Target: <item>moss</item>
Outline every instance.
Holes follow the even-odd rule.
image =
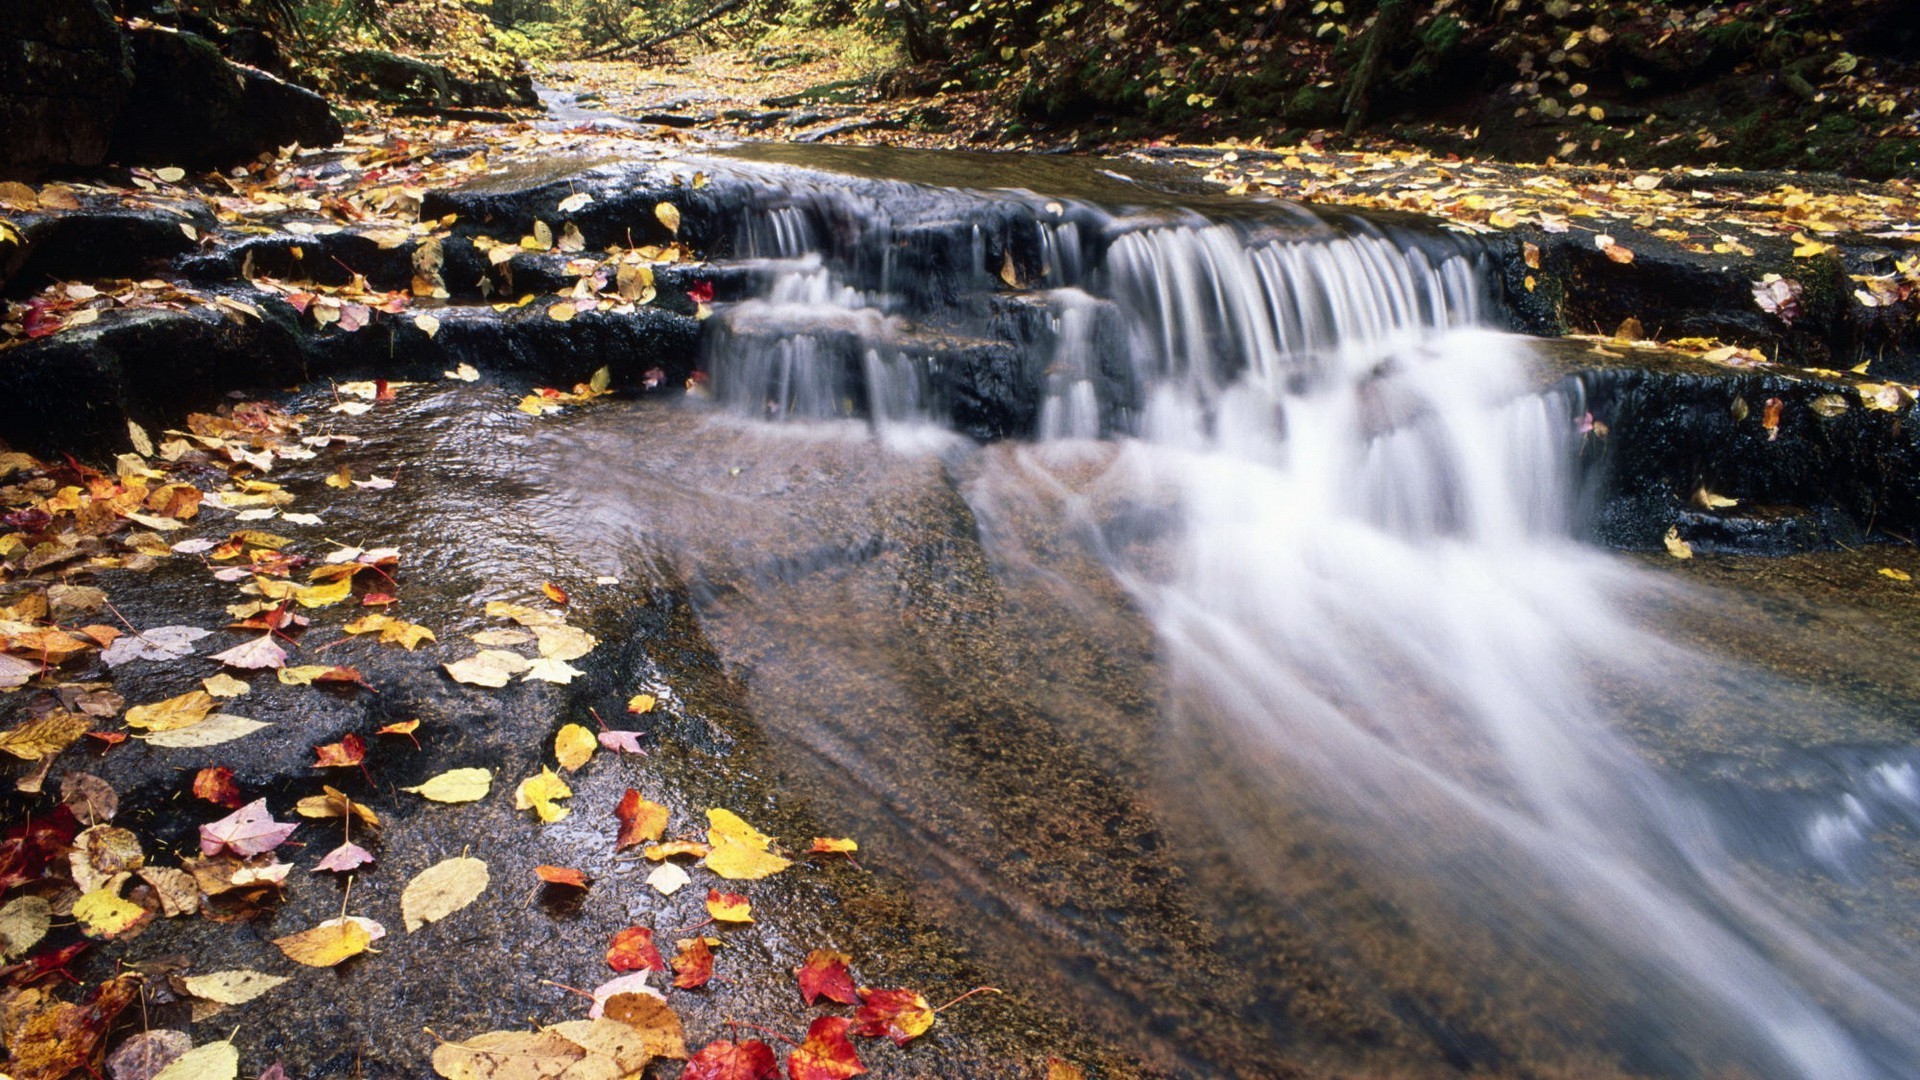
[[[1324,126],[1337,122],[1340,116],[1340,101],[1337,88],[1322,88],[1310,85],[1301,87],[1286,104],[1285,117],[1289,122],[1310,126]]]

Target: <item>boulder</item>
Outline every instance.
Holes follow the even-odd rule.
[[[258,70],[228,62],[212,43],[201,37],[161,27],[148,27],[129,32],[134,68],[133,90],[115,128],[108,156],[123,163],[201,169],[230,167],[289,144],[324,146],[338,141],[343,131],[323,98]]]
[[[530,77],[524,73],[508,78],[472,80],[460,78],[439,65],[381,50],[361,50],[342,54],[338,65],[353,92],[391,104],[428,109],[495,109],[511,107],[537,107],[539,102]]]
[[[97,165],[106,157],[114,122],[134,82],[129,50],[105,0],[10,0],[0,6],[0,170],[25,174],[48,168]]]

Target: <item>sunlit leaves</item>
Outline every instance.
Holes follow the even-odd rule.
[[[628,788],[614,811],[621,827],[615,845],[617,850],[659,840],[663,836],[668,820],[667,807],[646,799],[635,789]]]
[[[888,1037],[900,1046],[929,1031],[935,1020],[934,1010],[922,995],[914,991],[902,989],[893,990],[862,988],[857,992],[861,1002],[855,1018],[854,1033],[866,1037]]]
[[[554,747],[556,758],[561,768],[569,772],[576,771],[587,763],[598,744],[592,731],[578,724],[566,724],[557,733]]]

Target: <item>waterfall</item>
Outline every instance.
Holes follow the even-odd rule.
[[[1684,1076],[1756,1075],[1841,1080],[1920,1075],[1920,1012],[1884,962],[1812,923],[1805,903],[1776,896],[1732,848],[1730,823],[1623,734],[1609,704],[1619,687],[1672,686],[1687,661],[1629,611],[1646,578],[1573,540],[1576,391],[1536,389],[1523,340],[1499,332],[1476,248],[1349,220],[1303,222],[1299,213],[1220,221],[1189,212],[1115,213],[1020,192],[932,192],[902,183],[853,199],[834,186],[789,182],[743,228],[739,248],[767,278],[760,295],[722,308],[708,339],[707,367],[720,400],[744,414],[789,419],[864,416],[879,424],[947,425],[989,371],[1028,404],[1018,467],[1046,475],[1096,439],[1112,440],[1099,465],[1110,501],[1158,508],[1151,527],[1092,511],[1070,522],[1152,622],[1169,679],[1162,718],[1170,762],[1252,882],[1287,891],[1289,822],[1312,815],[1378,878],[1404,881],[1417,933],[1483,935],[1514,954],[1522,975],[1485,974],[1492,998],[1525,998],[1529,980],[1580,971],[1601,1045],[1634,1044],[1632,1071]],[[1894,759],[1857,765],[1855,788],[1804,825],[1804,847],[1832,864],[1881,816],[1915,813],[1913,764]],[[990,542],[1002,531],[984,500],[974,507]],[[1015,357],[988,364],[989,344]]]

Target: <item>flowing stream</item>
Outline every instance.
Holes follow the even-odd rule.
[[[901,843],[984,946],[1022,957],[1030,986],[1076,998],[1110,1037],[1136,1037],[1168,1072],[1192,1075],[1450,1075],[1868,1078],[1920,1076],[1915,903],[1920,754],[1910,749],[1913,715],[1768,671],[1722,639],[1801,641],[1792,626],[1756,624],[1737,602],[1578,542],[1578,384],[1541,389],[1526,340],[1505,334],[1472,243],[1274,206],[1252,213],[874,181],[852,186],[784,177],[741,224],[736,246],[761,286],[715,313],[705,366],[718,407],[688,455],[740,460],[755,493],[718,498],[647,480],[599,517],[694,580],[703,619],[784,737],[825,765],[820,790]],[[956,436],[995,379],[1031,404],[986,447]],[[1096,788],[1070,797],[1071,824],[1049,815],[1054,763],[1005,763],[1022,751],[1084,762]],[[955,778],[955,763],[1010,771],[997,787]],[[931,536],[898,523],[919,513],[941,519]]]

